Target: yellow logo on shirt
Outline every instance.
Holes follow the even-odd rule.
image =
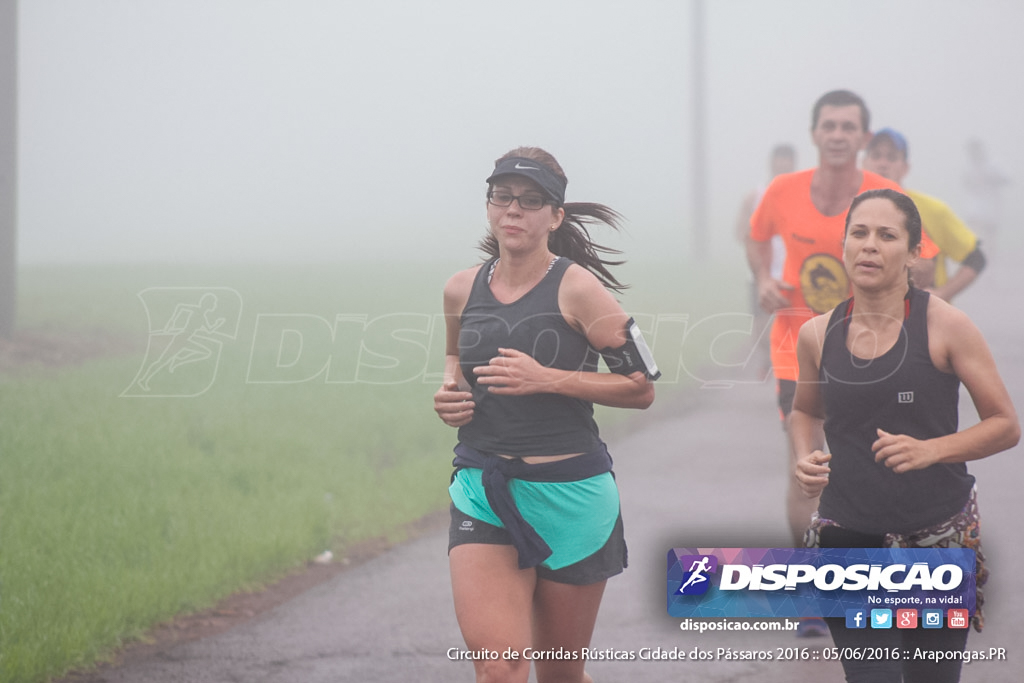
[[[849,289],[849,281],[842,262],[831,254],[814,254],[806,259],[800,267],[800,283],[802,294],[809,308],[816,313],[820,314],[830,310],[847,298]]]

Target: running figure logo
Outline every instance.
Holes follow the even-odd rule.
[[[717,571],[718,559],[715,555],[693,555],[679,558],[681,566],[689,566],[682,584],[676,593],[680,595],[700,595],[706,593],[710,585],[709,575]]]
[[[121,397],[192,397],[200,395],[209,389],[215,379],[224,343],[237,338],[242,304],[240,294],[232,288],[216,288],[174,287],[170,288],[149,288],[139,293],[149,320],[149,337],[146,355],[136,376],[122,393]]]

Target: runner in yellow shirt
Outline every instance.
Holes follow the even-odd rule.
[[[986,259],[979,246],[979,239],[948,206],[939,200],[915,191],[905,190],[917,206],[926,232],[940,250],[935,266],[934,286],[929,289],[936,295],[948,301],[974,281],[986,265]],[[907,142],[904,136],[891,128],[883,128],[875,133],[867,145],[863,168],[892,180],[902,186],[904,177],[909,171]],[[948,260],[959,263],[959,268],[950,274]]]

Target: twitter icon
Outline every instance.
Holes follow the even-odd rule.
[[[871,627],[878,629],[888,629],[892,628],[892,611],[889,609],[871,609]]]

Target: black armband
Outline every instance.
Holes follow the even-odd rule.
[[[626,324],[626,334],[627,340],[625,344],[615,349],[608,347],[601,349],[600,353],[611,372],[618,374],[627,375],[637,372],[643,372],[648,380],[655,381],[661,376],[650,350],[643,338],[640,330],[634,319],[630,318]]]
[[[961,263],[961,266],[965,266],[971,268],[980,274],[985,267],[987,262],[985,257],[979,247],[976,247],[972,252],[965,257]]]

